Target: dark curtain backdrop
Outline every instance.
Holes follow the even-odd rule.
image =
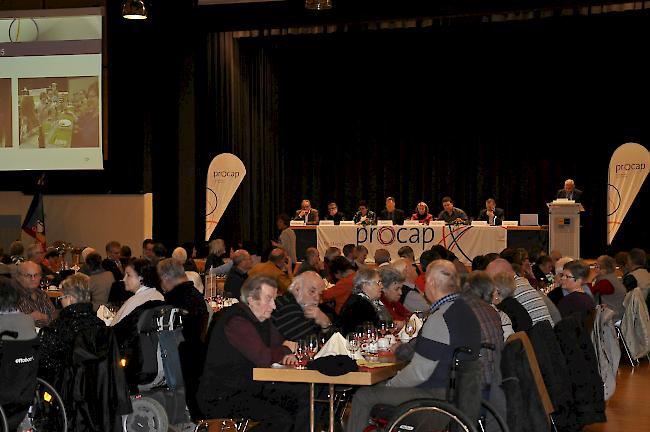
[[[292,213],[306,197],[323,213],[329,200],[336,200],[343,211],[353,215],[359,199],[367,199],[372,209],[381,210],[386,196],[395,196],[400,207],[411,213],[417,202],[424,199],[437,214],[442,196],[450,195],[457,205],[474,217],[488,196],[495,196],[509,219],[518,219],[520,213],[539,213],[542,224],[548,221],[546,205],[569,176],[584,191],[586,212],[582,215],[582,256],[594,257],[606,250],[606,190],[608,161],[616,147],[631,140],[649,146],[647,99],[650,93],[643,53],[647,48],[649,21],[646,15],[618,15],[394,31],[352,32],[318,35],[233,39],[232,33],[216,33],[209,38],[204,78],[208,95],[199,102],[209,157],[228,150],[240,156],[249,171],[247,177],[214,236],[261,240],[265,246],[274,235],[274,216],[280,212]],[[615,239],[613,249],[646,246],[649,238],[644,223],[649,193],[645,185]]]

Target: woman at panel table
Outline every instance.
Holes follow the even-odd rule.
[[[379,274],[376,269],[365,268],[358,271],[354,279],[352,291],[353,295],[348,298],[341,311],[341,321],[343,332],[347,334],[355,330],[357,326],[363,325],[366,322],[370,322],[378,328],[381,321],[391,322],[392,318],[390,314],[383,304],[380,299],[381,295],[382,283]]]
[[[272,363],[295,364],[297,359],[291,353],[296,346],[295,342],[285,341],[269,318],[275,307],[275,297],[277,293],[277,285],[274,279],[262,276],[255,276],[247,279],[241,289],[241,302],[222,310],[210,335],[206,359],[197,396],[197,401],[202,412],[209,418],[248,418],[262,423],[254,430],[278,432],[300,432],[308,430],[308,413],[307,386],[302,384],[253,382],[253,367],[271,367]]]
[[[377,221],[376,214],[372,211],[368,209],[367,202],[364,200],[359,201],[358,210],[355,214],[353,218],[354,223],[358,225],[376,225]]]
[[[419,202],[416,207],[416,212],[412,215],[411,220],[418,220],[421,224],[428,225],[434,216],[429,213],[429,209],[427,204],[423,202]]]

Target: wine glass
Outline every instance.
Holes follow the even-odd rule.
[[[306,346],[307,354],[309,358],[310,361],[314,359],[315,354],[318,352],[319,348],[319,340],[317,336],[316,335],[313,335],[309,336],[306,342]]]
[[[379,332],[381,335],[381,337],[385,337],[385,336],[388,331],[388,323],[385,321],[381,321],[380,323]]]
[[[295,369],[302,370],[306,369],[306,365],[308,360],[307,346],[305,340],[299,340],[295,352],[295,356],[298,362]]]
[[[392,321],[387,324],[388,333],[389,332],[394,335],[397,331],[397,326],[395,322],[393,321]]]
[[[349,334],[348,333],[347,340],[348,350],[350,351],[351,357],[352,358],[354,358],[357,351],[358,352],[359,351],[361,343],[356,334],[354,332]]]
[[[416,320],[410,319],[406,324],[404,329],[406,334],[411,338],[414,336],[417,330],[417,329],[415,321]]]

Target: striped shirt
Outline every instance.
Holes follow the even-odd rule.
[[[44,327],[50,323],[55,309],[47,294],[38,288],[31,290],[23,288],[18,282],[14,282],[14,286],[18,292],[19,296],[18,305],[18,309],[23,313],[29,315],[35,311],[45,314],[48,317],[44,320],[38,320],[35,322],[37,327]]]
[[[533,288],[525,277],[515,276],[515,280],[516,288],[513,296],[526,310],[530,316],[534,325],[538,322],[546,320],[553,326],[554,324],[547,307],[542,297],[543,294]]]

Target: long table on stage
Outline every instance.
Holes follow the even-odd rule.
[[[471,264],[471,260],[476,256],[494,252],[498,253],[507,247],[515,248],[520,247],[528,249],[537,244],[544,250],[548,250],[548,226],[429,226],[310,226],[291,226],[296,235],[296,249],[299,260],[303,260],[305,251],[309,247],[317,247],[322,257],[328,247],[333,246],[342,249],[345,244],[363,245],[369,249],[368,257],[372,258],[376,249],[383,248],[389,250],[392,258],[397,258],[399,248],[407,245],[413,248],[416,258],[424,251],[439,243],[453,252],[464,264]]]

